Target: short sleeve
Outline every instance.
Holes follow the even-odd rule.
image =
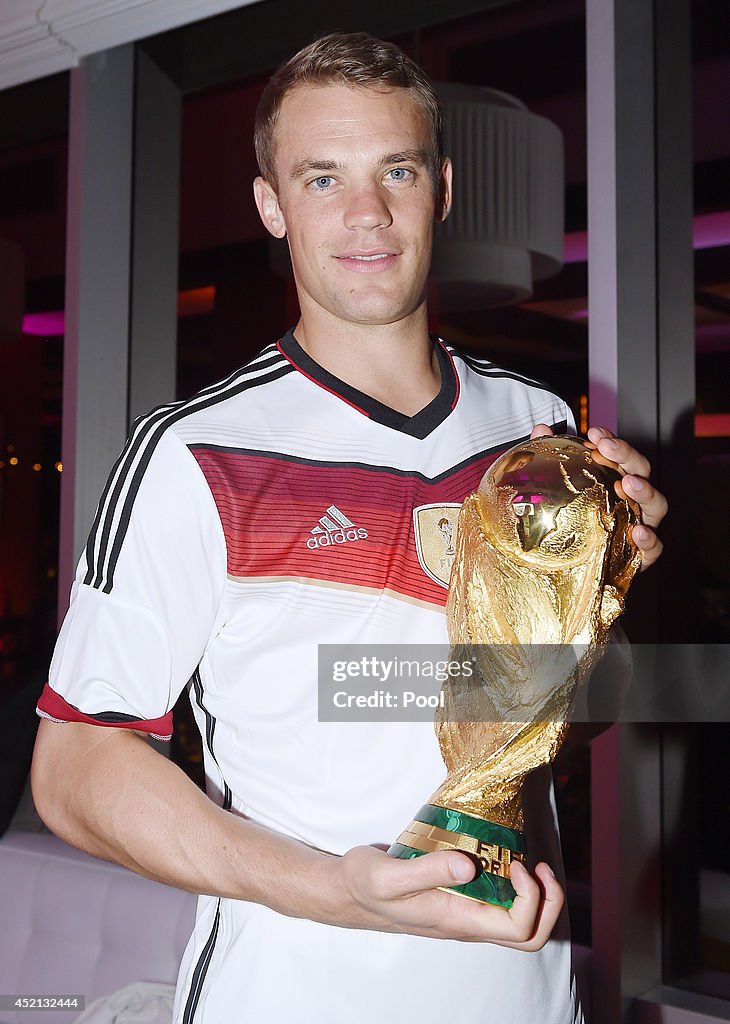
[[[547,423],[552,429],[554,433],[558,434],[577,435],[577,430],[574,415],[568,402],[559,394],[549,392],[549,398],[552,407],[548,415],[543,421]]]
[[[56,645],[48,681],[38,705],[38,715],[62,722],[75,721],[144,730],[160,738],[169,738],[172,731],[172,707],[222,623],[226,578],[225,540],[214,500],[194,457],[176,435],[168,430],[151,447],[134,451],[134,434],[109,478],[72,590],[71,603]]]

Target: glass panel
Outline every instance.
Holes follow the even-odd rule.
[[[62,391],[68,77],[59,75],[0,93],[0,396],[0,715],[2,782],[0,786],[0,834],[7,828],[24,791],[37,723],[34,706],[45,679],[56,630]],[[39,827],[27,800],[23,800],[13,827]]]
[[[726,42],[730,28],[730,12],[705,0],[693,0],[694,240],[695,257],[696,445],[697,530],[694,542],[698,567],[699,603],[698,641],[707,644],[730,644],[730,552],[723,533],[730,496],[730,176],[730,142],[727,132],[717,128],[730,122],[730,96],[726,87],[730,66]],[[670,953],[666,980],[697,991],[730,999],[730,787],[726,761],[730,734],[729,723],[709,723],[685,727],[680,740],[685,762],[685,799],[681,805],[689,823],[682,832],[687,841],[680,854],[687,873],[688,897],[677,891],[667,893],[667,945]]]

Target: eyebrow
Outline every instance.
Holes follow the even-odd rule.
[[[290,177],[295,180],[312,171],[329,171],[342,169],[345,166],[336,161],[324,159],[304,159],[295,165],[292,169]]]
[[[291,180],[296,180],[311,172],[326,172],[346,169],[346,165],[335,160],[314,158],[301,160],[293,167],[290,176]],[[378,166],[387,166],[392,164],[409,163],[415,163],[425,167],[429,161],[426,151],[422,149],[408,149],[385,155],[379,159]]]
[[[410,149],[393,153],[386,156],[380,161],[381,165],[385,165],[401,163],[415,163],[425,166],[428,162],[428,156],[426,151],[422,149]]]

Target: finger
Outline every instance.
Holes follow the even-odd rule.
[[[442,886],[450,886],[464,884],[475,878],[476,866],[467,855],[448,851],[438,851],[406,860],[389,858],[378,865],[380,874],[376,881],[379,890],[378,894],[381,899],[394,899],[410,896]]]
[[[471,941],[487,941],[515,948],[529,950],[541,948],[551,933],[563,903],[562,889],[547,865],[538,865],[539,882],[518,862],[512,862],[511,873],[516,895],[512,908],[508,911],[496,906],[462,899],[447,892],[437,890],[437,886],[453,886],[471,880],[476,868],[468,856],[448,851],[435,852],[405,861],[387,858],[366,857],[364,847],[354,851],[370,862],[368,890],[375,899],[392,905],[394,912],[385,915],[418,933]]]
[[[615,434],[605,426],[589,426],[587,433],[587,437],[592,443],[597,444],[602,438],[615,438]]]
[[[602,455],[617,464],[625,474],[631,474],[648,479],[651,469],[649,461],[640,453],[625,441],[615,436],[607,427],[590,427],[588,433],[588,437],[596,446]]]
[[[511,881],[516,894],[511,908],[507,911],[497,906],[450,898],[444,903],[439,904],[438,917],[443,935],[452,932],[454,937],[466,938],[471,941],[487,941],[524,950],[537,950],[546,943],[553,930],[564,903],[564,893],[551,868],[543,862],[536,867],[537,880],[520,862],[511,862]]]
[[[528,951],[534,951],[542,948],[550,937],[560,914],[565,901],[563,889],[548,864],[541,862],[534,868],[537,881],[520,865],[521,872],[515,873],[513,864],[511,868],[511,879],[518,896],[509,913],[511,917],[516,909],[519,916],[514,927],[521,933],[519,941],[507,941],[502,944]],[[528,891],[523,875],[527,877],[534,887],[534,891]],[[535,889],[537,896],[537,906],[530,905],[535,898]],[[524,896],[527,901],[523,906],[521,902]]]
[[[652,486],[650,482],[640,476],[632,475],[627,475],[622,478],[620,486],[625,495],[637,502],[641,509],[642,522],[647,526],[652,527],[658,526],[664,518],[668,509],[668,504],[664,495]]]
[[[540,887],[521,863],[517,870],[518,880],[514,890],[520,892],[510,911],[492,904],[462,899],[446,890],[472,880],[477,872],[473,861],[465,855],[443,851],[400,862],[401,867],[407,866],[409,870],[399,872],[399,878],[390,878],[390,891],[384,898],[397,900],[400,908],[396,915],[400,921],[408,920],[423,933],[469,941],[487,941],[517,948],[522,943],[531,941],[535,932],[535,921],[542,899]],[[436,887],[445,887],[445,891],[438,891]]]
[[[547,863],[542,862],[535,867],[535,873],[542,889],[542,901],[538,912],[535,932],[525,948],[532,950],[541,949],[551,936],[565,903],[565,894],[553,871]]]
[[[522,944],[531,941],[536,931],[536,919],[541,905],[542,895],[540,887],[530,873],[519,862],[511,862],[511,879],[516,895],[511,908],[507,910],[493,904],[461,899],[446,893],[447,900],[438,907],[438,918],[441,934],[473,941],[487,941],[516,948],[522,948]]]
[[[633,527],[632,532],[632,539],[641,552],[641,571],[643,571],[656,562],[662,553],[663,549],[663,545],[661,541],[653,531],[643,524]]]
[[[542,888],[544,902],[559,906],[558,913],[565,901],[565,897],[563,889],[551,867],[545,862],[539,862],[535,869],[535,874]]]
[[[513,862],[510,871],[510,879],[517,895],[509,912],[509,916],[516,931],[515,939],[519,942],[524,942],[532,939],[536,928],[542,895],[540,887],[535,879],[525,867],[520,862]]]
[[[538,423],[531,431],[530,439],[534,439],[546,436],[554,436],[554,433],[552,429],[549,425],[542,423]]]
[[[541,898],[540,889],[536,881],[527,869],[518,861],[513,861],[510,867],[510,880],[515,891],[516,895],[508,914],[513,933],[504,937],[519,942],[528,941],[533,935]]]

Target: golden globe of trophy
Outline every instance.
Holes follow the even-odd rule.
[[[617,466],[602,457],[595,447],[574,437],[551,436],[520,443],[498,458],[462,507],[458,521],[456,549],[446,608],[452,661],[470,665],[473,671],[446,681],[435,727],[448,776],[388,851],[392,856],[407,858],[446,848],[468,853],[479,867],[474,880],[449,890],[480,901],[510,907],[515,895],[510,879],[510,864],[526,857],[521,788],[527,773],[555,758],[567,730],[576,692],[603,652],[611,624],[623,610],[626,592],[640,563],[640,554],[630,540],[630,527],[639,521],[638,508],[616,484],[622,478]]]

